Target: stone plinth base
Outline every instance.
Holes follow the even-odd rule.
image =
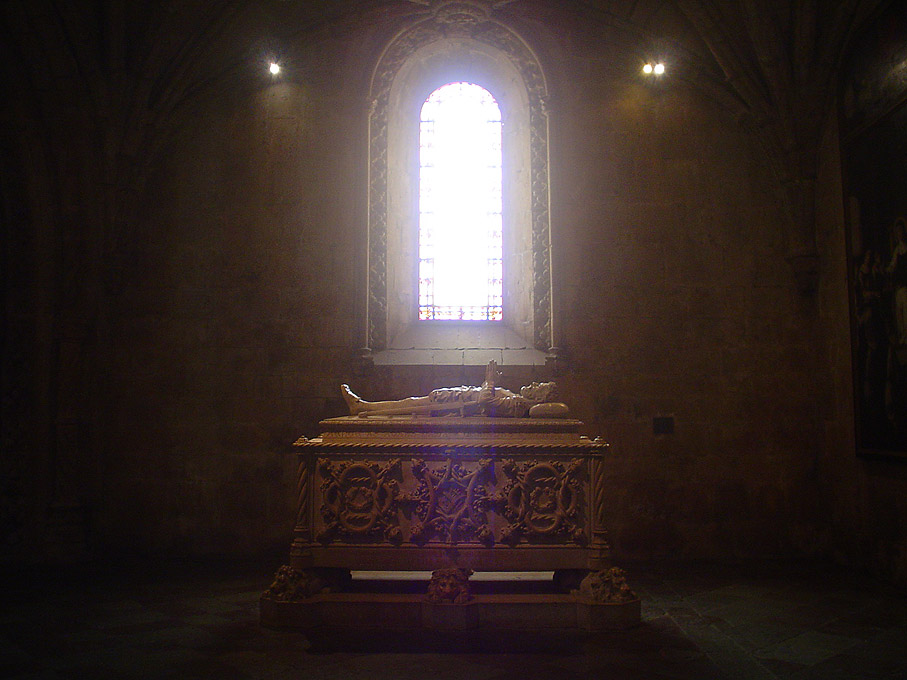
[[[630,628],[640,623],[641,609],[639,599],[623,603],[593,603],[569,594],[507,594],[481,595],[466,604],[435,604],[426,601],[423,595],[383,593],[325,593],[295,602],[284,602],[262,597],[260,602],[262,626],[273,628],[307,630],[341,629],[346,630],[392,629],[401,631],[424,629],[444,631],[486,629],[490,631],[511,630],[547,630],[612,631]]]
[[[617,603],[599,603],[580,600],[576,602],[577,626],[580,630],[592,631],[623,630],[639,625],[641,621],[641,604],[639,598],[627,602]]]

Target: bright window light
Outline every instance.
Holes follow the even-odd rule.
[[[455,81],[434,91],[422,105],[420,129],[419,316],[420,320],[502,320],[502,133],[500,109],[491,93],[476,84]]]

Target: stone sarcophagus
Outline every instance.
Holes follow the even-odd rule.
[[[290,567],[295,569],[330,568],[342,570],[427,570],[456,567],[481,571],[523,571],[600,570],[609,567],[602,478],[607,443],[580,435],[581,422],[569,419],[389,416],[347,416],[322,421],[323,435],[314,439],[301,438],[293,445],[298,455],[298,507]]]
[[[352,415],[321,421],[322,435],[313,439],[300,438],[294,445],[298,460],[297,512],[289,565],[282,566],[260,601],[263,625],[319,631],[362,628],[482,630],[572,628],[591,630],[626,628],[640,621],[640,603],[627,584],[623,571],[610,565],[606,531],[605,464],[608,444],[581,435],[582,422],[570,419],[568,406],[555,400],[555,383],[532,383],[516,393],[496,386],[497,366],[491,361],[482,387],[439,388],[428,395],[367,403],[342,384],[341,390]],[[509,591],[504,586],[474,594],[469,578],[476,572],[555,572],[546,592]],[[433,572],[425,590],[387,590],[384,584],[368,588],[351,577],[351,572]]]

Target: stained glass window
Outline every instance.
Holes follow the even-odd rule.
[[[422,105],[420,129],[419,320],[502,320],[502,134],[500,110],[493,96],[480,86],[462,81],[440,86]]]

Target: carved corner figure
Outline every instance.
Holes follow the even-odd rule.
[[[433,571],[426,597],[427,602],[438,604],[464,604],[473,600],[468,581],[473,572],[471,569],[457,568],[441,568]]]
[[[490,361],[486,369],[485,380],[481,386],[465,386],[435,389],[427,395],[409,397],[397,400],[368,402],[355,395],[346,384],[341,385],[341,391],[352,415],[366,416],[407,415],[425,415],[429,416],[448,415],[529,418],[565,418],[570,414],[567,404],[555,401],[558,391],[554,382],[534,383],[521,387],[519,394],[495,385],[500,374],[495,361]]]
[[[263,595],[267,598],[277,601],[289,602],[298,601],[310,598],[322,592],[329,590],[329,583],[313,570],[297,570],[287,565],[280,567],[270,587]]]
[[[609,603],[613,604],[633,601],[638,599],[636,595],[630,588],[626,581],[626,574],[621,568],[613,567],[607,570],[592,571],[583,579],[577,592],[579,596],[587,600],[598,603]]]

